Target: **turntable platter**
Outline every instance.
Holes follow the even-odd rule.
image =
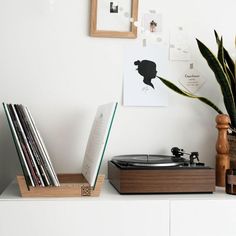
[[[182,158],[178,158],[177,160],[174,156],[158,155],[154,155],[141,154],[137,155],[122,155],[113,157],[112,161],[118,164],[123,165],[129,166],[146,167],[167,167],[183,165],[187,163],[186,159]]]

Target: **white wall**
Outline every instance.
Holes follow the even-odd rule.
[[[88,36],[90,0],[54,0],[54,6],[50,6],[50,0],[0,0],[0,100],[5,102],[22,103],[28,106],[31,110],[51,156],[57,172],[79,172],[89,132],[96,108],[100,104],[116,100],[122,103],[122,80],[123,46],[128,43],[140,42],[138,40],[104,38],[93,38]],[[201,159],[214,166],[216,132],[214,120],[216,113],[209,108],[199,102],[182,97],[170,92],[169,101],[169,106],[165,108],[133,108],[121,106],[118,111],[103,164],[102,172],[106,172],[106,161],[114,155],[129,153],[158,153],[169,154],[171,146],[179,146],[184,148],[188,151],[199,151]],[[213,29],[224,35],[226,46],[232,51],[235,32],[235,14],[236,4],[235,0],[227,0],[223,3],[211,0],[181,0],[177,1],[165,0],[140,0],[139,14],[153,8],[163,14],[163,20],[164,34],[168,37],[170,28],[174,26],[182,26],[188,31],[192,57],[198,64],[198,70],[203,72],[207,81],[199,93],[207,96],[220,105],[221,101],[219,90],[210,71],[201,57],[196,47],[195,36],[214,49],[215,45]],[[5,117],[1,107],[0,117],[0,191],[20,170],[15,149]],[[175,81],[177,76],[186,66],[185,62],[170,63],[170,79]]]

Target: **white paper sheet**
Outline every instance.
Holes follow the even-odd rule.
[[[185,88],[186,89],[190,92],[194,94],[200,89],[205,82],[205,78],[203,77],[201,73],[200,73],[194,68],[193,63],[190,63],[190,65],[188,69],[183,73],[181,75],[178,80]]]
[[[170,36],[170,45],[169,56],[170,60],[181,61],[186,61],[190,60],[190,52],[188,43],[187,34],[183,28],[183,27],[180,26],[173,29],[172,30]]]
[[[105,150],[111,128],[115,113],[117,105],[117,103],[110,103],[108,104],[102,105],[98,107],[97,111],[92,127],[89,137],[85,153],[82,170],[83,175],[91,186],[94,187],[98,174]]]

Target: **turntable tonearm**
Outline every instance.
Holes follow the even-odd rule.
[[[185,153],[183,149],[175,147],[171,148],[172,156],[160,155],[149,155],[145,154],[133,155],[127,155],[115,156],[112,160],[108,162],[108,178],[110,182],[117,190],[120,193],[126,194],[131,193],[210,193],[215,191],[215,170],[207,166],[203,163],[199,162],[199,157],[198,152]]]

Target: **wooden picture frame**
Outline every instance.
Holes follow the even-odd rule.
[[[133,24],[138,18],[138,0],[120,0],[118,4],[117,1],[99,0],[91,0],[91,11],[90,32],[90,36],[95,37],[128,38],[137,38],[137,27]],[[122,3],[124,6],[123,8]]]

